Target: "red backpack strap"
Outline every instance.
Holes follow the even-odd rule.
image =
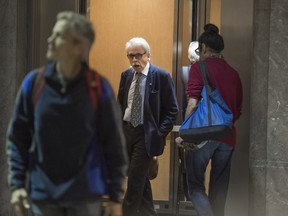
[[[36,77],[33,85],[32,92],[32,104],[34,108],[36,104],[46,84],[46,80],[45,80],[43,72],[44,72],[44,67],[40,67],[42,68],[37,69],[36,73]]]
[[[99,107],[99,97],[103,96],[102,95],[102,91],[101,80],[100,76],[98,72],[92,70],[88,70],[86,77],[89,93],[93,107],[94,107],[95,111],[97,111]]]

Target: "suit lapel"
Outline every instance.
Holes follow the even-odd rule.
[[[132,68],[130,68],[128,74],[126,82],[126,87],[125,85],[126,91],[128,87],[128,91],[129,90],[131,83],[133,79],[134,71]]]
[[[129,91],[131,83],[132,83],[134,73],[133,68],[130,68],[127,75],[125,82],[124,93],[125,91],[124,99],[124,103],[127,104],[128,96]]]
[[[146,81],[145,96],[145,102],[148,102],[149,100],[150,93],[154,87],[155,83],[155,73],[153,69],[153,67],[150,63],[150,66]]]

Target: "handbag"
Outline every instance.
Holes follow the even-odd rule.
[[[211,140],[226,136],[230,134],[232,129],[233,119],[233,114],[225,102],[217,89],[213,88],[209,83],[207,79],[207,64],[203,61],[199,61],[202,77],[204,82],[204,86],[201,93],[202,99],[198,103],[198,108],[194,112],[190,114],[187,118],[181,125],[179,130],[179,134],[185,143],[186,142],[198,144],[206,140]]]

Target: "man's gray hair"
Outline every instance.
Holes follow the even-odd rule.
[[[126,53],[127,51],[131,46],[136,45],[140,45],[145,51],[148,56],[150,55],[150,47],[148,43],[144,38],[139,37],[135,37],[131,39],[126,43],[125,47]]]
[[[85,48],[83,59],[87,58],[91,47],[94,41],[95,37],[95,31],[94,31],[92,23],[84,16],[71,11],[66,11],[58,13],[57,17],[57,21],[61,20],[65,20],[67,22],[67,26],[69,29],[72,35],[75,39],[80,41],[84,44]]]

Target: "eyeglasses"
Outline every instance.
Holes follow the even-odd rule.
[[[200,54],[199,46],[196,50],[195,48],[195,52],[199,57],[199,52]]]
[[[144,54],[139,53],[133,54],[127,54],[127,57],[132,60],[134,59],[134,57],[139,60],[139,58],[140,60],[145,53],[146,55],[146,52],[142,53]]]

